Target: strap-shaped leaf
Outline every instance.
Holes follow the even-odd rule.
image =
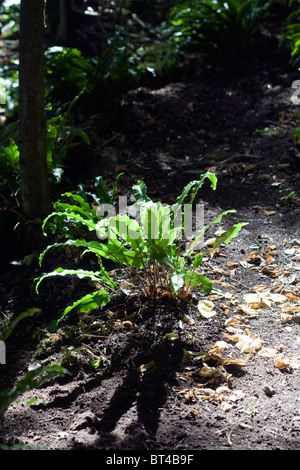
[[[40,265],[41,265],[44,257],[47,252],[52,249],[64,247],[68,246],[81,247],[86,248],[86,251],[82,255],[87,252],[92,252],[97,256],[98,260],[99,270],[99,274],[101,277],[110,287],[115,288],[116,286],[113,280],[109,275],[102,264],[102,260],[101,258],[104,254],[103,250],[101,250],[103,244],[96,241],[76,240],[67,240],[67,241],[59,243],[54,244],[49,246],[40,254],[39,261]]]
[[[75,309],[77,313],[83,313],[100,307],[106,304],[110,299],[109,293],[105,290],[96,291],[88,294],[84,296],[80,299],[76,301],[71,305],[64,310],[63,314],[57,322],[61,321],[69,312]]]
[[[198,287],[201,283],[202,286],[201,291],[205,293],[209,293],[212,291],[213,287],[214,286],[212,281],[208,278],[207,277],[196,272],[191,270],[186,270],[185,273],[185,282],[189,285],[194,288]]]
[[[196,180],[189,183],[185,186],[181,194],[177,199],[177,204],[182,205],[183,205],[187,197],[189,196],[189,201],[187,203],[192,204],[198,191],[202,186],[203,185],[206,178],[208,178],[211,182],[211,186],[213,190],[215,190],[217,185],[217,179],[216,175],[208,171],[207,172],[200,176],[199,180]]]
[[[25,376],[18,382],[14,388],[5,390],[2,392],[0,392],[0,431],[2,427],[1,418],[2,416],[9,406],[12,403],[20,397],[24,393],[29,390],[41,387],[42,384],[54,376],[71,375],[69,371],[62,367],[57,365],[51,366],[42,366],[27,372]]]
[[[97,193],[98,197],[100,198],[101,204],[107,204],[105,203],[112,204],[113,204],[113,199],[109,194],[107,190],[102,176],[98,176],[95,180],[95,186]]]
[[[180,289],[184,286],[185,280],[185,274],[183,273],[176,273],[174,274],[169,276],[169,281],[171,290],[175,296],[176,295],[177,295]]]
[[[74,213],[64,212],[54,212],[47,216],[43,223],[42,228],[44,235],[46,235],[45,230],[45,228],[49,220],[54,217],[60,217],[64,218],[68,220],[74,220],[78,222],[87,227],[89,231],[96,231],[96,222],[93,221],[92,218],[86,219],[82,217],[78,214],[73,212]]]
[[[97,282],[101,282],[102,278],[100,272],[96,272],[79,269],[78,270],[64,269],[60,267],[55,270],[49,273],[47,273],[38,278],[38,281],[36,285],[36,291],[38,294],[38,289],[42,281],[47,278],[57,276],[67,276],[71,275],[76,276],[81,279],[86,277],[91,279],[93,281]]]
[[[138,203],[143,202],[150,201],[150,198],[146,195],[147,187],[145,183],[141,181],[138,181],[138,183],[132,186],[132,192],[135,199],[135,202]]]
[[[185,253],[184,256],[187,257],[190,255],[194,248],[194,247],[208,229],[214,224],[220,223],[223,217],[230,213],[234,213],[237,211],[233,210],[227,210],[217,216],[213,221],[212,221],[207,225],[198,231],[194,239],[189,248]]]
[[[221,234],[212,245],[212,249],[218,248],[220,245],[224,243],[229,244],[233,238],[235,238],[238,234],[242,228],[244,226],[249,224],[245,223],[239,223],[234,225],[233,225],[229,230]],[[212,250],[207,250],[208,252]]]
[[[79,194],[74,194],[70,192],[66,192],[61,195],[62,197],[66,196],[65,197],[71,198],[79,205],[77,206],[84,210],[86,214],[91,214],[89,213],[96,214],[96,210],[91,208],[90,206],[83,197]],[[59,200],[55,205],[54,203],[54,208],[56,208],[56,204],[58,204],[58,208],[61,203]]]
[[[85,247],[92,250],[96,250],[99,247],[100,243],[96,241],[87,241],[83,239],[84,240],[75,240],[69,239],[69,240],[62,242],[56,243],[52,245],[50,245],[40,254],[39,258],[39,262],[40,266],[41,266],[43,259],[47,252],[54,249],[59,248],[70,246],[79,247]]]

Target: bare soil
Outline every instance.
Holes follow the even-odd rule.
[[[209,298],[213,303],[217,316],[203,320],[196,305],[204,298],[198,291],[190,298],[177,301],[165,297],[156,305],[149,305],[138,295],[125,291],[104,308],[83,316],[70,315],[55,334],[47,333],[47,325],[86,288],[80,282],[52,280],[37,297],[32,290],[32,280],[40,273],[36,260],[29,265],[6,265],[0,277],[1,298],[0,309],[9,318],[29,307],[40,307],[43,314],[21,323],[7,343],[7,365],[1,365],[1,389],[13,386],[34,363],[61,363],[71,372],[71,376],[52,380],[40,389],[29,391],[5,413],[0,443],[10,446],[19,444],[51,450],[90,450],[131,451],[157,451],[240,450],[300,450],[300,353],[300,291],[299,158],[298,141],[291,135],[299,120],[299,109],[290,102],[292,82],[298,78],[298,70],[289,63],[289,54],[273,36],[259,35],[250,43],[225,56],[205,59],[196,65],[192,77],[184,83],[171,83],[154,90],[143,88],[130,92],[113,118],[104,148],[115,155],[114,174],[124,171],[119,188],[120,194],[127,194],[133,183],[140,179],[147,183],[149,196],[170,204],[187,183],[209,168],[218,176],[218,188],[214,192],[206,182],[199,195],[205,206],[205,222],[211,220],[226,209],[236,209],[221,222],[223,229],[241,221],[249,223],[230,244],[223,246],[203,263],[203,272],[216,282],[216,287],[223,293]],[[104,147],[99,147],[90,155],[75,154],[72,171],[80,178],[92,160],[95,165],[90,179],[100,173]],[[91,116],[86,128],[92,136],[103,132],[103,115]],[[248,294],[261,294],[260,299],[250,305]],[[94,370],[89,361],[100,359],[100,366]],[[58,257],[47,261],[54,267],[62,260]],[[26,401],[33,396],[40,400],[29,406]],[[80,263],[66,256],[64,262]],[[112,176],[109,167],[101,170]]]

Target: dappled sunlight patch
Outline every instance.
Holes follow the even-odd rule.
[[[232,351],[232,346],[224,341],[217,341],[207,353],[201,352],[196,352],[184,350],[183,359],[183,370],[177,373],[177,378],[186,385],[176,387],[176,391],[183,396],[188,403],[193,402],[194,399],[208,401],[220,405],[225,412],[230,409],[236,401],[241,399],[245,396],[241,390],[231,390],[229,386],[232,375],[226,369],[227,366],[233,366],[239,368],[247,365],[247,361],[229,355],[225,357],[221,354],[225,351]]]
[[[250,251],[241,268],[252,270],[254,269],[261,273],[262,282],[248,288],[245,293],[242,275],[238,281],[239,270],[234,262],[229,259],[226,263],[228,270],[219,266],[215,267],[207,263],[208,267],[215,273],[222,276],[220,287],[225,286],[222,293],[211,294],[207,300],[198,302],[197,310],[202,307],[202,319],[209,319],[210,314],[216,310],[221,311],[224,316],[224,328],[221,332],[222,339],[214,343],[209,351],[205,353],[185,352],[184,370],[177,376],[184,384],[176,390],[190,404],[194,404],[198,401],[207,401],[219,405],[224,412],[230,410],[236,401],[249,395],[249,391],[235,390],[232,384],[232,376],[228,367],[245,368],[255,361],[263,360],[270,365],[270,375],[276,371],[292,373],[300,368],[299,358],[289,354],[283,344],[268,344],[264,339],[264,332],[254,331],[254,324],[265,316],[284,326],[293,321],[298,322],[300,308],[299,303],[299,286],[296,274],[292,271],[296,263],[288,257],[286,264],[282,263],[278,264],[271,275],[264,269],[272,264],[279,255],[277,247],[270,240],[266,250],[260,249]],[[272,387],[265,386],[265,393],[272,397],[275,392]],[[230,279],[230,294],[225,297],[227,278]],[[295,251],[286,253],[290,256],[295,256]],[[273,363],[274,372],[271,371]]]
[[[211,388],[206,388],[202,389],[198,387],[194,387],[190,389],[178,389],[178,392],[183,395],[185,400],[188,402],[195,400],[200,401],[204,401],[212,403],[219,406],[224,411],[228,411],[234,406],[237,401],[244,399],[245,395],[241,390],[232,391],[228,387],[224,386],[220,386],[215,390]],[[188,412],[192,411],[196,415],[200,413],[197,410],[189,408],[184,411]]]

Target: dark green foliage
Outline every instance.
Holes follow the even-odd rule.
[[[98,60],[96,60],[95,74],[94,93],[103,101],[114,101],[118,100],[129,90],[137,87],[139,83],[140,73],[138,63],[138,58],[135,53],[134,47],[123,39],[118,33],[115,33],[105,50],[102,57]]]
[[[5,113],[7,117],[13,116],[16,110],[18,103],[18,60],[12,59],[9,57],[5,57],[1,64],[0,73],[0,105],[5,105]],[[5,40],[9,40],[12,44],[18,40],[20,15],[20,5],[13,4],[8,7],[2,4],[0,6],[1,30],[1,35]],[[4,47],[2,51],[6,51]]]
[[[256,31],[270,8],[277,1],[249,0],[208,1],[193,0],[191,1],[183,1],[172,9],[170,17],[174,28],[174,40],[179,43],[185,50],[192,51],[212,52],[228,50],[236,46],[250,37],[252,33]]]
[[[64,103],[71,100],[83,90],[89,91],[94,77],[94,68],[91,60],[84,58],[82,54],[79,50],[73,48],[57,47],[53,47],[45,51],[45,69],[46,91],[46,97],[48,102],[57,102]]]
[[[76,147],[82,139],[87,145],[90,145],[90,141],[88,135],[82,130],[77,129],[73,122],[74,120],[71,114],[74,107],[84,92],[82,91],[77,94],[71,101],[63,104],[56,109],[56,115],[46,121],[47,140],[47,161],[48,169],[53,178],[54,182],[60,182],[64,171],[64,161],[70,149]],[[48,109],[52,109],[51,104]]]
[[[60,366],[55,365],[53,366],[41,366],[37,368],[26,373],[26,375],[20,380],[19,380],[14,388],[5,390],[0,393],[0,430],[2,429],[2,425],[1,420],[3,415],[11,403],[17,400],[22,395],[27,391],[41,387],[44,383],[46,381],[56,376],[60,376],[70,374],[67,370]]]
[[[19,171],[19,153],[18,148],[14,140],[12,138],[8,145],[0,148],[0,186],[15,186],[18,181]]]
[[[283,39],[287,41],[290,47],[292,59],[295,64],[298,64],[300,61],[300,53],[299,55],[300,49],[300,7],[290,14],[288,18],[288,22],[285,28],[285,33]],[[294,0],[292,0],[288,3],[291,7],[299,3]]]
[[[64,168],[64,161],[68,151],[78,145],[81,139],[88,145],[90,144],[89,138],[85,132],[74,127],[70,126],[70,114],[73,107],[82,94],[80,92],[70,103],[66,103],[56,110],[56,115],[46,121],[47,142],[47,162],[49,174],[54,182],[57,183],[61,181]],[[15,125],[11,124],[1,132],[0,138],[4,143],[0,148],[0,187],[17,186],[19,179],[19,151],[18,146],[12,137],[7,142],[7,137],[10,133],[4,131],[11,128],[11,134],[17,136],[17,130]]]
[[[1,34],[7,38],[13,39],[18,38],[19,29],[20,13],[20,4],[12,4],[6,7],[3,3],[0,5],[1,25],[2,25],[1,30]]]
[[[138,59],[132,46],[126,42],[117,32],[110,41],[101,57],[85,58],[79,50],[70,48],[58,47],[52,48],[46,52],[46,71],[47,97],[50,102],[65,102],[67,98],[71,100],[81,91],[84,90],[85,94],[82,101],[93,101],[98,98],[98,104],[119,100],[128,90],[136,87],[139,83],[140,71],[138,65]]]

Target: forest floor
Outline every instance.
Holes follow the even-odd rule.
[[[214,192],[206,182],[199,194],[205,208],[205,223],[229,208],[237,211],[221,221],[224,229],[237,222],[249,223],[231,243],[218,249],[203,263],[203,271],[223,294],[210,296],[217,315],[212,319],[202,319],[196,307],[202,295],[198,292],[189,300],[173,301],[166,299],[157,305],[148,305],[138,296],[125,290],[107,306],[88,315],[66,317],[56,334],[47,333],[47,324],[60,314],[79,292],[81,284],[52,279],[39,296],[32,293],[32,281],[39,273],[37,264],[9,265],[0,273],[1,309],[8,318],[30,307],[41,307],[42,315],[21,322],[7,342],[7,364],[1,366],[0,388],[12,387],[34,363],[59,363],[64,365],[73,375],[52,380],[40,389],[27,392],[19,402],[11,405],[5,414],[0,442],[10,446],[18,443],[49,450],[175,451],[220,450],[300,450],[300,223],[300,144],[292,135],[300,120],[299,108],[290,102],[292,82],[299,76],[296,68],[290,65],[288,52],[272,37],[265,35],[223,57],[208,58],[199,63],[193,77],[184,83],[171,83],[157,90],[143,88],[128,93],[106,137],[107,146],[93,150],[92,158],[76,156],[78,183],[89,162],[95,162],[90,179],[100,174],[104,147],[107,155],[115,155],[114,170],[125,172],[119,181],[119,194],[127,194],[133,183],[140,179],[146,183],[150,197],[171,204],[185,185],[209,168],[218,176],[218,188]],[[85,127],[87,131],[95,134],[103,132],[104,115],[93,115]],[[109,315],[111,331],[101,338],[92,336],[93,325],[107,328]],[[99,358],[102,363],[96,371],[90,364],[90,360]],[[30,406],[26,402],[34,396],[39,400]],[[55,268],[62,258],[48,261]],[[171,342],[167,333],[177,334]]]

